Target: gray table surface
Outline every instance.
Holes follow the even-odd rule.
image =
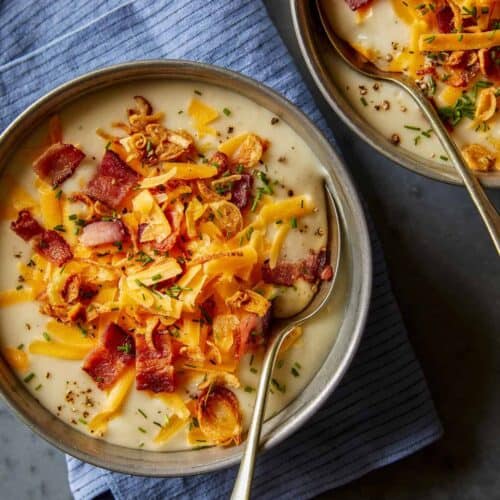
[[[339,499],[402,500],[418,499],[441,500],[500,499],[500,324],[499,261],[476,212],[463,189],[429,180],[398,167],[378,154],[356,137],[336,116],[321,97],[308,73],[296,43],[286,0],[266,0],[266,6],[335,134],[349,169],[373,216],[383,244],[393,285],[410,334],[411,341],[421,362],[445,428],[445,435],[440,441],[407,459],[374,472],[323,497]],[[0,404],[0,499],[71,499],[67,483],[64,456],[25,428]],[[500,190],[489,193],[496,205],[500,207]]]

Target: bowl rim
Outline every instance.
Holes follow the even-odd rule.
[[[313,15],[315,15],[316,1],[304,2],[300,0],[289,0],[294,32],[303,58],[310,74],[325,100],[349,128],[378,152],[398,165],[416,173],[441,182],[456,185],[463,186],[463,181],[454,168],[423,157],[403,148],[391,144],[383,134],[363,119],[354,109],[347,98],[343,96],[331,78],[322,58],[321,51],[317,45],[317,41],[320,37],[327,38],[322,26],[317,26],[316,30],[311,29]],[[500,173],[486,173],[478,172],[476,175],[481,184],[490,188],[500,188]],[[339,59],[340,65],[344,63]]]
[[[322,381],[322,388],[306,405],[294,404],[302,398],[302,393],[284,409],[266,421],[264,428],[262,450],[267,450],[276,445],[303,425],[322,405],[343,377],[358,347],[366,322],[371,293],[372,267],[370,239],[363,209],[349,174],[342,161],[322,133],[298,107],[269,87],[251,78],[219,66],[175,59],[132,61],[105,67],[86,73],[58,86],[38,99],[15,118],[0,136],[0,152],[5,149],[8,155],[14,149],[16,140],[29,134],[27,128],[48,115],[50,110],[70,103],[82,96],[110,86],[123,84],[135,80],[198,80],[234,91],[252,100],[247,94],[251,90],[256,96],[277,108],[274,113],[288,115],[321,149],[327,180],[333,189],[343,230],[345,230],[346,215],[352,218],[348,229],[355,229],[348,251],[343,247],[347,260],[352,259],[356,265],[352,270],[352,284],[347,297],[355,304],[344,314],[338,336],[322,366],[305,387],[303,393],[307,392],[328,362],[336,362],[336,367],[332,376]],[[102,441],[82,433],[63,422],[37,402],[36,406],[41,415],[35,417],[32,405],[36,400],[12,373],[5,362],[0,362],[0,395],[17,417],[33,431],[63,452],[93,465],[117,472],[154,477],[172,477],[211,472],[226,468],[239,462],[243,446],[231,447],[234,451],[222,457],[210,452],[211,448],[195,451],[201,458],[206,457],[209,462],[177,466],[173,464],[166,470],[161,456],[195,454],[191,451],[162,452],[127,448]],[[87,451],[81,449],[71,438],[88,444]],[[283,420],[283,414],[290,405],[294,411]],[[336,350],[340,340],[343,351],[339,357]],[[105,453],[113,450],[113,462]],[[21,393],[28,395],[23,399]],[[300,136],[304,138],[289,122]]]

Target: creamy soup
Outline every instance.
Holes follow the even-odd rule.
[[[453,57],[457,58],[457,51],[426,52],[427,56],[415,61],[412,57],[419,50],[415,46],[419,37],[429,32],[428,40],[441,36],[435,24],[435,13],[439,6],[437,2],[429,2],[436,8],[423,7],[427,4],[420,2],[402,2],[398,0],[374,0],[357,10],[352,10],[345,0],[322,0],[322,7],[332,28],[342,38],[381,69],[406,73],[415,78],[419,84],[443,113],[463,112],[463,119],[449,118],[454,122],[452,134],[462,151],[474,144],[482,147],[479,151],[488,161],[477,162],[473,155],[464,154],[470,166],[476,170],[489,171],[499,170],[500,132],[500,113],[494,103],[496,91],[498,104],[499,83],[497,74],[483,74],[475,50],[461,51],[475,60],[473,71],[467,73],[467,81],[457,82],[460,66],[454,67],[450,66]],[[397,86],[361,76],[336,59],[331,60],[330,73],[341,90],[357,112],[373,127],[379,131],[391,142],[423,157],[446,165],[449,161],[427,121],[409,95]],[[481,99],[491,101],[492,111],[482,116],[484,105]],[[466,40],[469,32],[465,31],[463,36]],[[477,14],[479,25],[482,18]],[[486,10],[487,1],[482,3]],[[475,11],[481,12],[479,5]]]
[[[50,207],[40,205],[41,188],[31,164],[47,147],[48,136],[60,133],[54,123],[36,130],[16,151],[3,172],[0,259],[4,263],[1,275],[0,342],[4,356],[37,400],[67,424],[96,438],[129,447],[162,451],[201,447],[214,444],[199,432],[195,413],[184,415],[185,407],[179,410],[179,400],[191,410],[200,392],[198,385],[213,375],[211,371],[191,371],[188,361],[178,371],[175,390],[178,400],[147,390],[137,390],[134,383],[129,383],[123,394],[117,394],[119,382],[99,390],[96,383],[102,381],[82,369],[85,357],[97,344],[102,331],[88,326],[84,319],[64,322],[58,321],[57,312],[40,309],[45,292],[50,295],[58,274],[64,275],[72,264],[50,265],[42,280],[52,273],[35,298],[30,300],[29,280],[22,277],[36,272],[40,259],[32,250],[32,243],[24,241],[9,228],[21,208],[28,208],[36,219],[42,221]],[[134,96],[140,94],[151,104],[154,112],[165,112],[165,117],[160,120],[169,130],[184,130],[190,133],[201,156],[189,161],[201,164],[229,140],[247,133],[255,133],[266,142],[267,147],[254,171],[259,170],[266,176],[257,175],[254,181],[251,203],[258,213],[265,197],[261,194],[272,186],[274,202],[289,200],[296,196],[305,196],[315,208],[301,217],[279,221],[267,228],[266,239],[274,241],[282,223],[290,225],[279,254],[279,262],[297,262],[326,247],[328,240],[322,166],[308,146],[284,121],[242,96],[213,86],[187,82],[164,82],[155,80],[118,86],[83,97],[59,112],[63,144],[72,144],[86,155],[72,176],[52,190],[63,205],[61,227],[55,228],[63,238],[76,242],[88,234],[89,220],[83,222],[72,211],[84,210],[71,195],[83,191],[96,174],[96,170],[114,137],[124,137],[125,133],[111,126],[112,122],[127,122],[126,110],[134,106]],[[340,324],[341,306],[334,298],[318,317],[308,322],[281,356],[274,374],[267,411],[268,416],[277,413],[298,395],[314,375],[332,346]],[[240,385],[228,387],[237,396],[242,416],[242,429],[246,428],[251,414],[263,353],[261,348],[243,353],[235,372]],[[290,316],[305,307],[314,293],[316,285],[299,277],[292,286],[278,286],[272,299],[274,316]],[[112,259],[104,253],[126,252],[120,241],[103,247],[102,259]],[[157,253],[127,251],[128,260],[141,260],[145,254],[155,257]],[[336,292],[341,295],[346,285],[340,272]],[[60,353],[46,352],[47,344],[62,346]],[[121,215],[114,215],[99,221],[113,224]],[[247,232],[239,243],[245,245],[253,237]],[[161,201],[164,193],[145,189]],[[90,427],[98,415],[104,425]],[[61,324],[69,325],[71,333],[60,332]],[[109,273],[118,265],[116,260],[110,260]],[[213,114],[208,120],[203,113],[208,110]],[[128,352],[129,346],[124,344],[119,350]],[[88,321],[90,310],[88,300],[86,313]],[[156,265],[146,261],[145,267]],[[162,431],[165,439],[157,439]]]

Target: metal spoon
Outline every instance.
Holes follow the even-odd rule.
[[[459,173],[470,196],[480,214],[494,244],[499,255],[500,253],[500,217],[496,209],[487,196],[479,181],[466,165],[461,153],[452,139],[434,107],[422,91],[413,80],[401,73],[383,71],[379,69],[336,35],[329,23],[326,14],[322,9],[321,0],[316,0],[316,4],[323,27],[332,45],[341,58],[353,69],[362,74],[369,77],[391,82],[405,89],[419,106],[429,122],[450,159],[452,164]]]
[[[318,313],[330,299],[338,269],[340,258],[340,227],[336,210],[332,195],[327,185],[325,187],[328,208],[329,236],[329,247],[330,263],[334,272],[333,277],[330,281],[322,282],[313,298],[306,308],[291,318],[282,319],[273,326],[274,333],[269,342],[263,363],[253,412],[242,458],[231,496],[231,500],[238,500],[249,499],[256,457],[258,450],[270,380],[281,346],[289,334],[297,327]]]

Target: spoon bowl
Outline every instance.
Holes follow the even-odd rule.
[[[330,42],[334,49],[344,62],[354,70],[363,75],[368,77],[390,82],[403,88],[409,93],[429,121],[432,128],[449,157],[451,163],[455,168],[460,176],[486,227],[499,256],[500,254],[500,217],[496,209],[487,196],[479,181],[467,166],[460,151],[448,132],[435,108],[424,93],[413,80],[402,73],[383,71],[364,57],[346,42],[336,35],[329,22],[326,14],[323,9],[321,0],[316,0],[316,5],[323,28]]]

